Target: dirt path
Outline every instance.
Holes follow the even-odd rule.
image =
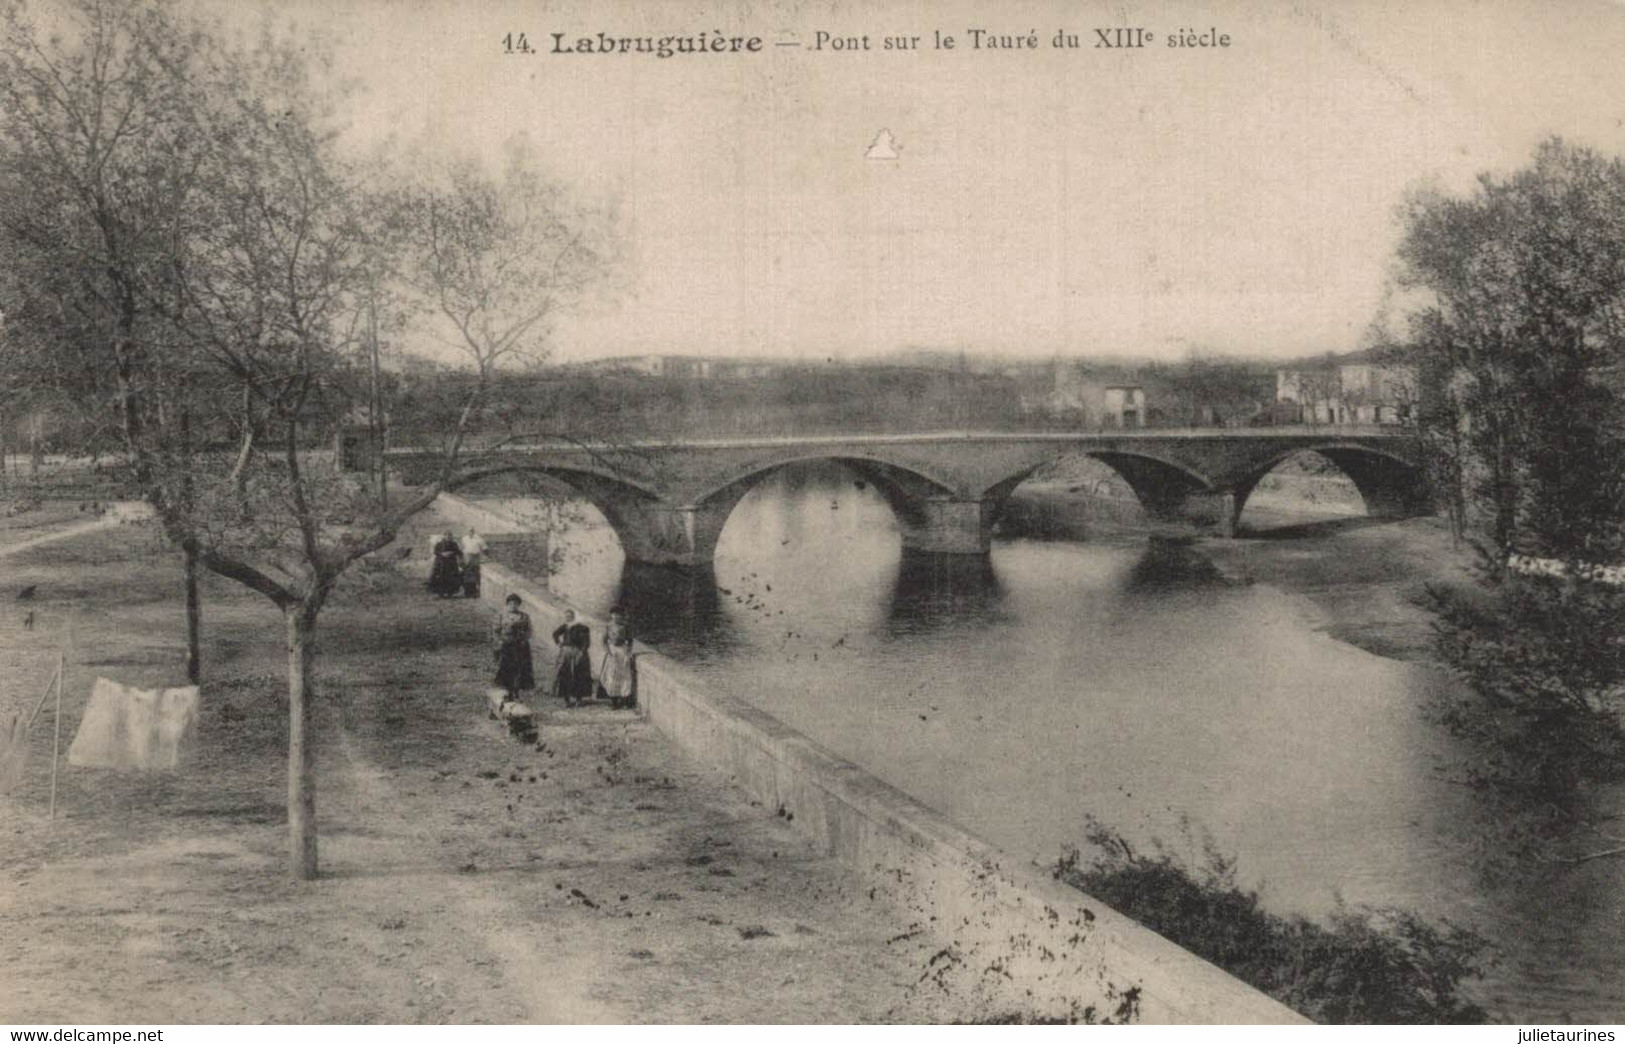
[[[491,952],[505,991],[516,999],[517,1021],[541,1023],[624,1022],[628,1019],[587,1000],[585,984],[557,974],[559,969],[540,959],[531,939],[513,927],[520,922],[514,911],[495,894],[488,882],[465,875],[441,878],[441,891],[454,903],[449,911],[456,923],[481,925],[482,941]],[[339,731],[338,742],[347,768],[346,783],[354,788],[371,810],[399,810],[403,804],[387,773],[366,762],[348,730]],[[392,814],[396,830],[403,826],[397,811]]]
[[[30,538],[5,546],[0,546],[0,560],[46,544],[64,540],[97,530],[120,524],[120,519],[113,517],[103,517],[92,520],[75,523],[65,528]]]
[[[979,1008],[976,992],[920,984],[941,939],[870,896],[860,881],[772,814],[685,758],[636,717],[599,708],[542,708],[540,742],[523,745],[483,713],[488,605],[426,599],[414,581],[382,569],[345,585],[322,620],[317,713],[321,879],[299,884],[284,874],[286,715],[281,617],[267,602],[215,577],[205,581],[205,687],[196,747],[177,773],[148,774],[63,768],[58,821],[48,823],[49,729],[35,727],[27,770],[0,808],[0,1023],[370,1023],[942,1021],[1011,1015]],[[179,564],[138,527],[116,527],[103,538],[38,545],[7,563],[17,585],[39,581],[47,619],[77,618],[82,640],[69,664],[63,738],[71,738],[96,675],[144,686],[174,684],[180,668]],[[7,632],[5,642],[53,648],[60,634]]]

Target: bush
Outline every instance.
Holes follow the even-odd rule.
[[[1482,977],[1485,939],[1446,922],[1433,926],[1407,910],[1339,907],[1325,926],[1300,916],[1283,917],[1263,910],[1258,892],[1244,890],[1236,884],[1234,860],[1207,844],[1204,865],[1194,870],[1158,845],[1153,855],[1136,854],[1118,833],[1093,822],[1087,836],[1100,852],[1087,866],[1077,848],[1069,848],[1053,868],[1055,878],[1085,892],[1320,1024],[1461,1024],[1489,1022],[1488,1012],[1459,994],[1463,980]]]
[[[1432,709],[1434,717],[1452,733],[1468,741],[1474,750],[1466,769],[1472,782],[1511,800],[1517,807],[1554,809],[1568,817],[1581,817],[1587,794],[1598,784],[1616,782],[1625,775],[1625,734],[1620,721],[1625,705],[1625,645],[1618,622],[1625,617],[1625,589],[1609,584],[1546,577],[1509,575],[1475,590],[1429,590],[1439,655],[1466,684],[1462,691],[1442,694]]]

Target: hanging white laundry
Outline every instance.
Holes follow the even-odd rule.
[[[69,763],[76,766],[157,770],[174,769],[195,726],[200,692],[196,686],[151,691],[126,686],[98,677],[68,755]]]
[[[20,713],[14,713],[0,723],[0,793],[7,793],[15,786],[21,777],[26,762],[28,750],[27,746],[28,724]]]

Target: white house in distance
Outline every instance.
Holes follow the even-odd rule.
[[[1106,427],[1129,428],[1141,428],[1145,426],[1146,420],[1145,391],[1141,385],[1109,385],[1104,388],[1103,422]]]
[[[1413,367],[1367,363],[1353,363],[1307,370],[1277,370],[1276,403],[1296,406],[1299,422],[1315,424],[1359,424],[1392,425],[1413,423],[1418,381]]]
[[[598,359],[578,364],[576,368],[586,372],[636,374],[655,377],[690,380],[759,378],[776,376],[786,368],[782,363],[760,359],[649,354]]]
[[[595,360],[580,364],[580,368],[591,372],[618,373],[634,373],[658,377],[685,378],[701,378],[710,376],[710,360],[705,358],[656,354],[625,356]]]

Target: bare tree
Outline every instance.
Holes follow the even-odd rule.
[[[490,378],[505,362],[540,353],[549,318],[592,277],[598,258],[571,229],[572,216],[527,165],[513,161],[497,183],[464,166],[430,188],[402,190],[390,204],[367,192],[328,127],[329,101],[297,42],[267,34],[248,48],[228,49],[157,2],[80,0],[76,35],[42,40],[17,9],[9,13],[0,87],[20,111],[5,119],[11,184],[33,191],[24,207],[44,220],[15,222],[43,272],[69,281],[88,307],[86,350],[112,377],[132,480],[156,508],[167,535],[202,567],[266,596],[284,613],[288,648],[290,865],[300,879],[317,874],[313,716],[318,621],[341,576],[359,559],[393,541],[402,526],[446,489],[482,472],[464,448],[478,422]],[[381,291],[399,285],[418,291],[456,329],[472,380],[443,438],[435,475],[392,508],[377,486],[355,483],[315,454],[358,402],[358,351],[368,342]],[[198,453],[197,429],[202,418],[237,432],[235,453]],[[42,320],[43,332],[67,329]]]
[[[479,388],[505,363],[533,367],[545,362],[552,319],[602,273],[607,259],[606,241],[587,213],[571,207],[560,189],[540,176],[522,143],[509,145],[500,177],[489,177],[471,160],[454,161],[407,188],[397,198],[408,250],[400,274],[422,295],[440,322],[440,339],[476,377]],[[446,435],[453,441],[465,428],[464,417]],[[467,411],[483,406],[484,398],[469,398]],[[444,451],[457,452],[461,444],[448,440]]]

